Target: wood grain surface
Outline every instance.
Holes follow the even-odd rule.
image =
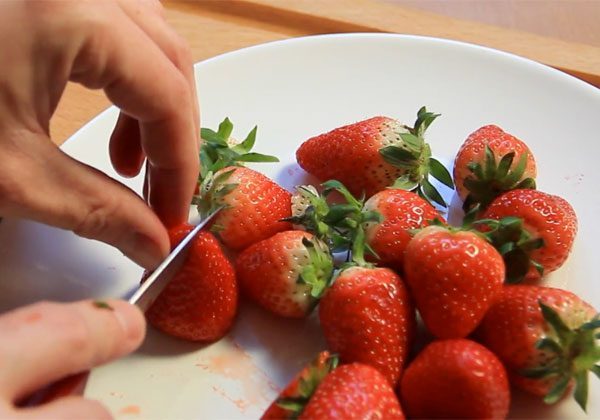
[[[600,87],[600,27],[597,23],[600,15],[600,0],[486,0],[246,0],[198,0],[194,1],[165,1],[166,19],[189,42],[194,60],[199,61],[219,54],[248,46],[291,37],[323,33],[369,31],[419,34],[465,41],[488,46],[522,55],[566,71]],[[69,84],[51,122],[51,132],[54,142],[60,144],[110,104],[102,92],[87,90],[78,85]]]

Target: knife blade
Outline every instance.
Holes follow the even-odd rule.
[[[180,268],[185,260],[189,251],[189,246],[195,237],[214,217],[222,208],[217,208],[215,211],[205,218],[193,228],[146,280],[129,299],[129,303],[136,305],[144,312],[149,308]]]

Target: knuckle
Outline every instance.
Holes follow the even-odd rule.
[[[192,55],[191,50],[186,40],[176,33],[174,39],[174,44],[176,60],[176,64],[179,68],[188,67],[192,66]]]
[[[164,18],[165,16],[165,10],[160,0],[145,0],[145,3],[156,13],[161,17]]]
[[[169,118],[174,118],[178,119],[181,118],[182,112],[186,115],[190,115],[192,113],[186,113],[186,110],[191,110],[192,103],[191,102],[191,87],[181,73],[174,73],[169,89],[169,96],[164,101],[166,117]]]
[[[110,242],[116,238],[110,236],[116,234],[109,227],[111,221],[117,212],[120,205],[118,201],[111,195],[105,195],[92,199],[88,202],[87,207],[82,214],[79,219],[74,225],[73,233],[86,238],[97,239]]]
[[[5,214],[11,207],[20,207],[26,202],[26,190],[15,177],[8,175],[3,171],[0,171],[0,214]]]

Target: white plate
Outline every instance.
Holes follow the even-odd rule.
[[[258,46],[217,57],[195,66],[204,126],[214,127],[227,115],[233,120],[238,138],[259,124],[257,151],[275,154],[281,158],[281,164],[256,166],[289,189],[306,177],[294,162],[295,149],[303,140],[337,126],[382,114],[412,123],[417,109],[422,105],[443,115],[430,128],[428,137],[435,155],[450,164],[460,144],[470,132],[485,124],[495,123],[524,140],[532,148],[539,166],[539,189],[565,197],[577,211],[581,228],[572,255],[566,265],[548,279],[548,283],[572,290],[600,309],[600,269],[597,261],[597,242],[600,232],[595,216],[600,214],[600,199],[596,191],[600,181],[595,161],[600,155],[597,124],[600,113],[600,91],[565,74],[521,58],[485,48],[443,40],[384,34],[356,34],[301,38]],[[277,319],[250,305],[243,306],[233,334],[218,343],[206,347],[174,340],[150,330],[144,347],[132,356],[93,371],[86,394],[104,402],[117,417],[168,418],[257,418],[296,371],[324,345],[315,321],[293,322]],[[0,311],[40,299],[70,300],[87,297],[124,296],[136,286],[142,271],[118,252],[102,244],[33,223],[5,220],[0,227]],[[67,153],[116,177],[109,163],[106,143],[118,111],[109,109],[83,128],[63,147]],[[517,417],[568,418],[584,417],[582,412],[569,400],[549,409],[529,397],[517,394],[511,415]],[[591,378],[589,418],[600,418],[600,383]],[[139,192],[140,177],[126,182]]]

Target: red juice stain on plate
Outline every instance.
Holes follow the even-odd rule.
[[[243,413],[250,406],[262,405],[266,402],[270,402],[273,398],[273,394],[280,390],[273,382],[265,372],[258,367],[247,352],[237,343],[229,338],[230,346],[218,354],[197,361],[195,365],[213,374],[220,375],[226,378],[234,380],[240,383],[242,390],[243,399],[234,398],[221,388],[213,387],[214,391],[230,401]]]
[[[139,415],[141,412],[140,406],[136,405],[130,405],[123,407],[119,412],[119,414],[135,415]]]

